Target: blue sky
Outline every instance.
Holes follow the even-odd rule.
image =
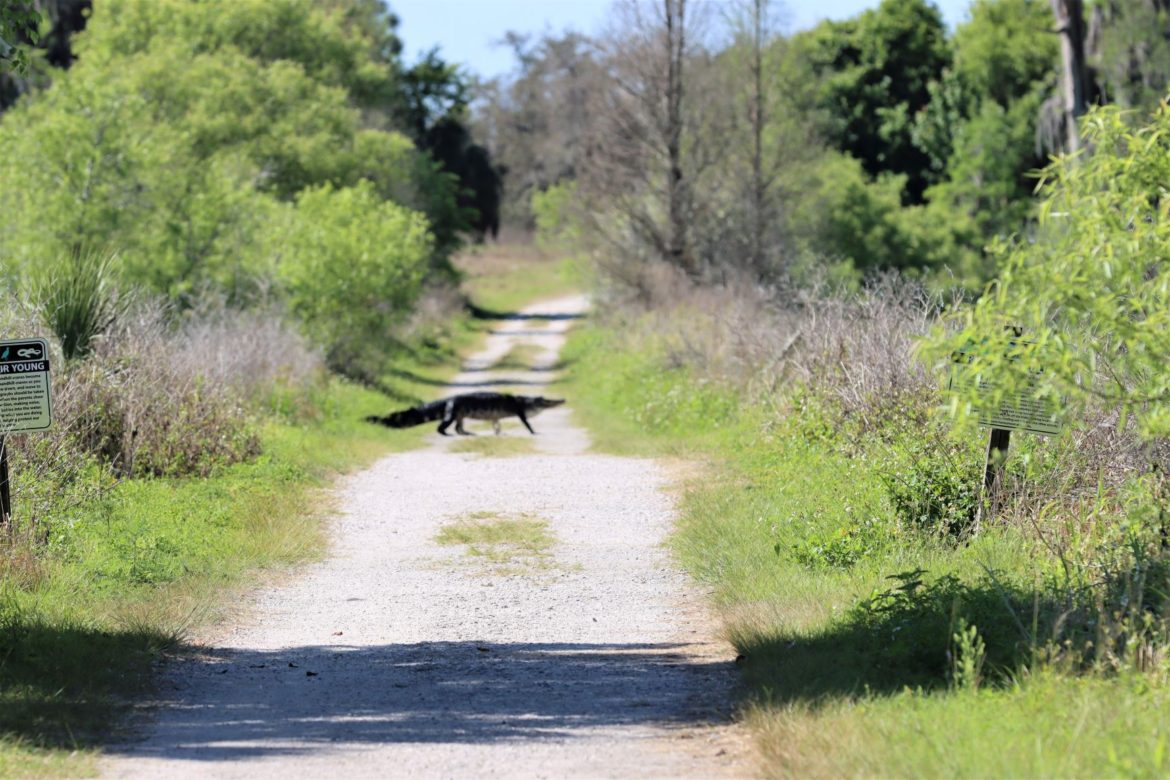
[[[411,63],[420,52],[439,46],[444,59],[462,64],[482,76],[490,77],[509,72],[513,63],[511,54],[505,47],[494,46],[509,30],[526,33],[559,32],[571,29],[587,33],[597,32],[613,0],[389,0],[390,7],[401,18],[400,35],[404,43],[406,60]],[[787,31],[809,28],[824,18],[841,19],[855,15],[866,8],[876,6],[879,0],[791,0],[778,6],[787,19]],[[935,0],[950,28],[964,19],[970,0]]]

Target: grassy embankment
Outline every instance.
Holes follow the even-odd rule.
[[[92,775],[97,745],[133,698],[146,692],[153,682],[155,665],[166,652],[179,650],[194,630],[215,620],[242,590],[270,572],[319,557],[325,548],[321,522],[331,508],[324,489],[336,475],[358,467],[387,452],[414,448],[430,428],[394,431],[362,423],[363,416],[437,395],[458,367],[458,353],[473,349],[488,327],[485,321],[465,316],[397,357],[380,381],[383,393],[332,378],[299,397],[282,397],[254,419],[261,456],[215,470],[208,478],[130,478],[108,487],[100,498],[71,509],[67,528],[55,528],[47,544],[11,543],[0,560],[0,777]],[[460,261],[468,271],[464,291],[481,308],[506,311],[533,298],[546,282],[554,292],[563,290],[561,264],[524,249],[509,263],[507,250],[496,249],[490,266],[472,257]]]
[[[1089,665],[1073,648],[1117,643],[1118,626],[1091,619],[1070,633],[1078,614],[1062,602],[1071,593],[1052,584],[1062,578],[1061,565],[1027,529],[997,524],[965,543],[916,530],[904,519],[906,492],[978,479],[983,438],[979,433],[954,434],[907,411],[913,423],[866,423],[834,415],[826,398],[792,387],[755,404],[742,401],[739,393],[668,361],[653,345],[615,329],[578,330],[566,351],[574,411],[605,451],[683,457],[701,466],[682,487],[681,520],[672,544],[678,557],[697,579],[711,587],[729,638],[744,655],[742,715],[758,743],[768,776],[1011,777],[1166,776],[1170,722],[1164,660],[1156,655],[1141,674],[1122,663]],[[1105,535],[1088,511],[1066,531],[1078,542]],[[1016,452],[1042,462],[1047,445],[1022,435],[1015,438]],[[1073,636],[1053,646],[1047,638]]]
[[[262,573],[318,557],[324,549],[321,520],[330,507],[322,489],[333,475],[357,467],[392,449],[413,446],[414,433],[386,433],[359,421],[362,415],[382,411],[388,400],[379,394],[334,379],[305,401],[315,410],[307,420],[270,418],[258,423],[263,454],[252,461],[220,468],[207,478],[138,478],[121,481],[98,500],[76,509],[71,527],[58,533],[37,555],[8,556],[0,573],[0,734],[0,776],[38,775],[84,776],[92,773],[93,745],[102,738],[126,702],[150,688],[155,664],[165,652],[178,649],[194,629],[215,619],[237,593]]]
[[[463,289],[482,317],[513,312],[531,303],[579,292],[582,288],[582,269],[570,259],[562,257],[551,257],[531,243],[507,243],[503,244],[487,244],[475,247],[455,258],[454,263],[464,278]]]

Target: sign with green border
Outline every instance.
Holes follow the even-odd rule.
[[[52,422],[51,395],[50,391],[48,345],[44,339],[30,338],[17,340],[0,341],[0,435],[49,429]]]

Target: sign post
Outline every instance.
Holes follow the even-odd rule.
[[[1045,435],[1054,435],[1060,432],[1061,426],[1055,406],[1050,402],[1038,398],[1035,391],[1036,383],[1032,380],[1018,393],[1006,398],[995,408],[987,403],[994,387],[988,380],[973,375],[968,366],[971,362],[976,344],[972,343],[952,354],[952,370],[949,387],[954,390],[974,390],[977,397],[986,401],[976,407],[979,424],[990,428],[981,495],[972,532],[977,533],[985,516],[989,519],[995,515],[1012,430],[1017,430]],[[1028,342],[1013,341],[1011,346]]]
[[[0,526],[8,526],[11,515],[11,504],[9,482],[9,473],[7,451],[7,439],[5,435],[0,434]]]
[[[48,345],[44,339],[32,338],[0,342],[0,526],[10,523],[12,509],[11,505],[7,439],[8,434],[14,433],[46,430],[51,426],[52,418],[49,372]]]

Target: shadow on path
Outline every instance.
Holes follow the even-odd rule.
[[[544,313],[504,312],[483,308],[473,304],[467,304],[467,310],[475,319],[522,321],[531,320],[564,321],[583,319],[587,315],[579,313]]]
[[[304,646],[273,652],[234,649],[220,656],[184,662],[198,668],[182,670],[194,690],[178,692],[165,704],[169,711],[150,742],[112,748],[139,755],[207,761],[303,753],[334,744],[469,743],[572,738],[575,730],[609,726],[651,725],[684,727],[727,720],[710,691],[723,692],[735,669],[732,663],[693,659],[686,644],[625,644],[425,642],[362,648],[347,646]]]

